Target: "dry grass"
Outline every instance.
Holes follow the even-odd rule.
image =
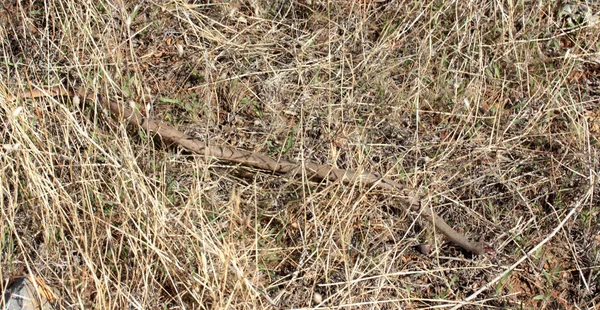
[[[0,184],[0,282],[4,287],[14,277],[31,272],[57,290],[59,308],[108,309],[210,308],[215,309],[332,307],[381,309],[451,307],[491,281],[559,227],[558,234],[499,281],[473,299],[464,308],[591,309],[600,305],[600,207],[598,190],[584,195],[598,183],[600,119],[600,28],[551,1],[280,1],[252,0],[205,4],[174,0],[142,1],[6,1],[0,4],[0,89],[4,95],[23,95],[19,101],[0,101]],[[217,162],[162,143],[143,130],[120,123],[94,101],[74,102],[68,98],[25,99],[28,90],[61,84],[83,87],[127,104],[151,107],[151,115],[195,136],[284,158],[334,164],[339,167],[374,171],[416,188],[422,199],[473,240],[483,236],[498,254],[471,257],[436,234],[418,215],[400,208],[392,193],[336,184],[318,184]],[[434,249],[430,255],[419,254],[412,246],[428,241]],[[578,202],[582,205],[561,228],[559,224]],[[587,6],[592,14],[599,10],[598,4]]]

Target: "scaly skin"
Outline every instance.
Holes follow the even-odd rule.
[[[425,212],[433,219],[435,227],[443,234],[452,242],[458,245],[464,249],[469,251],[476,255],[480,255],[486,253],[491,253],[495,252],[488,244],[482,241],[478,242],[471,242],[465,237],[461,234],[457,232],[451,227],[441,218],[436,214],[428,207],[426,207]]]
[[[177,144],[195,153],[214,157],[220,160],[237,163],[272,172],[296,174],[305,171],[311,178],[332,181],[340,181],[346,183],[360,182],[376,187],[398,191],[404,194],[406,198],[404,204],[409,207],[420,207],[421,205],[413,190],[408,189],[393,180],[386,178],[382,178],[370,173],[361,173],[350,170],[338,169],[328,165],[320,165],[310,162],[298,163],[283,159],[277,160],[265,155],[238,149],[229,146],[213,145],[193,138],[166,124],[141,115],[139,111],[134,111],[117,102],[105,98],[99,102],[121,119],[126,119],[130,124],[140,126],[158,134],[164,139]],[[436,228],[452,242],[476,255],[495,252],[486,242],[471,242],[464,236],[457,232],[427,206],[423,206],[424,214],[431,218]],[[67,96],[91,99],[98,98],[94,94],[83,89],[70,90],[60,87],[55,87],[47,89],[34,89],[21,96],[4,95],[9,102],[19,98],[35,98],[49,96]]]

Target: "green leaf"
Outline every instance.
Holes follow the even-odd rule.
[[[285,145],[283,149],[283,153],[287,153],[291,148],[293,144],[294,139],[293,134],[293,132],[292,131],[286,140],[286,141]]]
[[[130,21],[132,21],[133,23],[133,21],[136,17],[139,11],[139,5],[136,5],[133,11],[130,15],[129,18],[130,16]]]
[[[168,103],[180,104],[181,102],[181,100],[179,99],[173,99],[165,97],[159,97],[159,101],[161,102]]]

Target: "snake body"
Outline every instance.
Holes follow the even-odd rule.
[[[433,223],[436,228],[452,242],[466,250],[478,255],[493,251],[486,242],[471,242],[463,235],[457,232],[432,210],[426,205],[421,206],[420,201],[411,190],[388,178],[382,178],[370,173],[361,173],[354,171],[335,168],[329,165],[321,165],[309,162],[299,163],[293,161],[282,159],[277,160],[265,155],[222,145],[212,145],[204,141],[193,138],[167,124],[142,115],[139,111],[132,110],[115,101],[104,98],[98,100],[104,107],[108,109],[118,118],[127,120],[130,124],[140,126],[157,134],[165,140],[179,145],[195,153],[214,157],[220,160],[236,163],[276,173],[297,173],[303,170],[314,179],[345,182],[343,183],[361,182],[370,186],[399,191],[406,197],[404,203],[410,207],[423,207],[423,212]],[[69,96],[73,98],[95,100],[98,96],[81,88],[75,89],[66,89],[60,86],[44,89],[34,89],[21,96],[5,96],[9,102],[20,98],[38,98],[48,96]]]

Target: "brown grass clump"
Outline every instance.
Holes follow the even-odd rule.
[[[239,1],[208,3],[189,1],[55,1],[7,1],[0,3],[0,211],[0,282],[3,288],[15,277],[29,272],[57,291],[56,308],[113,309],[205,308],[218,309],[269,308],[371,308],[486,307],[538,309],[593,308],[600,304],[600,207],[598,190],[600,115],[599,5],[573,2],[423,1]],[[418,213],[400,207],[398,194],[362,186],[275,175],[193,154],[116,118],[95,99],[48,96],[31,100],[26,94],[58,85],[81,88],[147,114],[195,137],[279,158],[378,173],[417,190],[422,202],[471,239],[488,241],[497,253],[474,257],[449,244]],[[427,242],[431,253],[419,254],[414,245]]]

